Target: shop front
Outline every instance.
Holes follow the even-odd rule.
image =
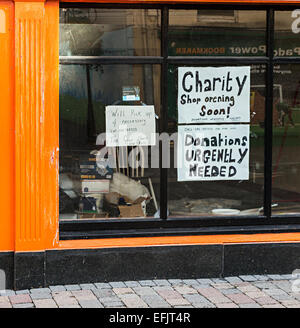
[[[0,1],[1,97],[1,118],[2,178],[0,234],[0,271],[4,287],[18,289],[63,284],[145,279],[219,277],[246,274],[291,273],[300,266],[300,1],[112,1]]]

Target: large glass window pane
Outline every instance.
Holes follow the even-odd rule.
[[[148,141],[136,137],[135,133],[142,135],[151,128],[151,132],[157,131],[157,124],[160,113],[160,65],[60,65],[60,152],[59,195],[60,219],[98,219],[154,216],[158,209],[159,199],[159,180],[158,145],[150,147]],[[109,141],[106,133],[109,129],[113,136]],[[124,131],[123,135],[117,134],[121,128],[121,124]],[[155,148],[152,153],[149,148]]]
[[[273,202],[273,214],[287,214],[300,213],[300,151],[299,153],[300,144],[300,65],[294,64],[288,65],[278,65],[277,69],[274,74],[274,83],[277,90],[274,99],[273,141],[273,176],[272,180],[273,186],[272,192]]]
[[[275,44],[274,55],[281,57],[291,57],[300,55],[299,39],[300,25],[300,9],[289,11],[275,11]]]
[[[238,102],[238,91],[233,83],[234,70],[239,67],[219,67],[221,70],[220,81],[216,80],[215,89],[207,99],[203,98],[205,84],[208,89],[214,85],[208,81],[213,81],[213,76],[217,77],[215,70],[216,66],[206,67],[198,65],[194,67],[169,66],[169,84],[168,105],[169,131],[171,147],[171,169],[169,170],[168,205],[170,216],[210,216],[231,214],[232,215],[261,215],[263,204],[264,170],[264,129],[265,107],[265,65],[256,65],[241,67],[242,72],[248,69],[250,80],[249,88],[245,94],[246,103],[244,99],[238,107],[232,106],[233,111],[243,111],[244,106],[248,112],[250,121],[245,123],[237,121],[224,122],[218,118],[227,116],[227,108]],[[183,89],[187,91],[198,90],[200,98],[188,97],[183,99],[193,105],[190,109],[197,108],[199,113],[205,111],[207,118],[211,114],[215,115],[214,121],[198,121],[181,123],[178,119],[178,105],[177,101]],[[181,172],[178,168],[180,158],[187,162],[199,164],[195,170],[191,171],[188,179],[181,177]],[[239,166],[239,160],[243,164],[243,155],[248,156],[248,163],[241,172],[247,176],[234,178],[234,170]],[[182,131],[187,131],[182,142],[185,147],[183,153],[178,150],[178,140],[182,135]],[[211,74],[211,80],[202,78],[202,74],[207,74],[205,78]],[[206,172],[204,168],[209,161],[212,163]],[[222,107],[226,102],[230,105],[223,111]],[[226,163],[233,161],[231,169]],[[186,73],[179,76],[179,69]],[[188,109],[184,114],[189,117]],[[203,165],[203,172],[198,170]],[[179,84],[184,80],[184,86]],[[246,147],[242,148],[244,140]],[[225,83],[221,83],[223,76]],[[203,109],[205,102],[207,108]],[[225,75],[225,71],[231,73]],[[226,100],[225,95],[230,97]],[[191,144],[193,148],[188,148]],[[217,109],[218,113],[213,112]]]
[[[169,55],[176,56],[266,56],[266,51],[265,31],[266,25],[266,11],[234,10],[170,10],[169,45]]]
[[[60,11],[60,56],[160,56],[160,11],[155,9],[111,9],[89,8],[62,8]]]

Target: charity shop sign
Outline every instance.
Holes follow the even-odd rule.
[[[106,146],[110,147],[121,146],[148,146],[155,145],[155,113],[154,106],[129,106],[106,106]]]
[[[178,124],[185,123],[189,124],[198,123],[231,123],[242,122],[247,123],[250,119],[250,66],[232,67],[178,67],[178,96],[177,100],[178,110]]]
[[[210,125],[186,125],[178,126],[177,159],[177,171],[178,181],[201,181],[224,180],[249,180],[249,124],[232,124],[216,125],[212,124]]]

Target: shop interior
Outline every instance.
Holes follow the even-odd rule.
[[[160,190],[160,170],[157,164],[158,148],[147,146],[132,146],[106,147],[105,142],[99,142],[99,138],[106,130],[106,106],[154,106],[156,131],[158,132],[162,110],[161,101],[161,66],[156,64],[99,64],[82,63],[78,64],[60,64],[60,143],[59,172],[59,206],[60,220],[89,219],[101,220],[137,218],[159,218]],[[168,171],[168,214],[172,217],[183,217],[225,215],[262,215],[264,199],[264,144],[265,94],[265,65],[251,65],[249,181],[204,181],[178,182],[176,165],[174,161],[175,143],[170,140],[170,167]],[[138,10],[134,13],[119,10],[111,11],[108,18],[103,10],[64,9],[60,13],[60,58],[76,56],[117,56],[160,55],[160,14],[158,10]],[[300,157],[298,149],[300,141],[300,67],[291,64],[274,66],[273,133],[272,214],[299,214],[300,210]],[[263,52],[264,47],[260,45],[265,35],[264,30],[254,31],[245,22],[245,16],[236,13],[226,16],[220,25],[214,28],[213,15],[205,14],[211,20],[191,22],[181,21],[180,11],[173,10],[170,19],[170,55],[183,55],[184,50],[187,56],[191,56],[192,49],[201,47],[204,56],[208,53],[207,42],[213,40],[219,53],[214,55],[227,55],[236,45],[254,47]],[[170,136],[177,132],[177,66],[170,65],[168,69],[168,132]],[[288,33],[280,24],[277,34],[277,47],[290,47],[294,40],[287,37]],[[232,36],[220,42],[224,26],[232,31]],[[245,38],[245,34],[256,33],[257,39]],[[193,16],[198,17],[202,15],[193,10]],[[192,30],[190,24],[196,24]]]

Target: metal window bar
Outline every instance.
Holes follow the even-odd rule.
[[[272,196],[272,136],[273,114],[273,72],[274,40],[274,9],[267,9],[267,33],[266,38],[267,52],[268,60],[266,72],[266,91],[265,114],[265,129],[264,156],[265,156],[264,163],[264,214],[267,218],[271,218],[272,208],[271,210]]]
[[[161,40],[161,48],[163,59],[162,67],[161,84],[162,109],[160,127],[160,133],[167,131],[168,123],[168,110],[167,112],[168,104],[168,77],[167,79],[168,73],[168,31],[169,11],[168,7],[164,6],[162,10],[161,17],[161,31],[162,35]],[[166,220],[168,216],[167,210],[168,204],[168,169],[162,167],[162,142],[160,142],[160,219]]]

